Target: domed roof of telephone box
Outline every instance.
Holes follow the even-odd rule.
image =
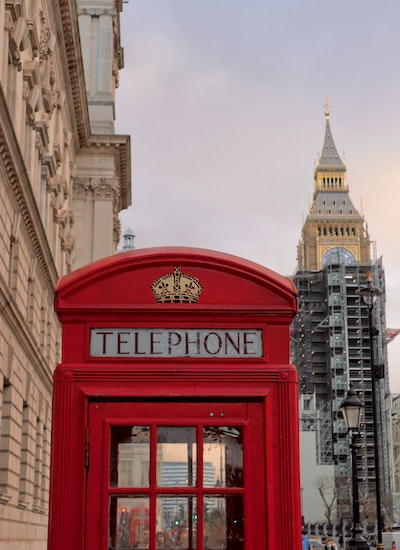
[[[58,313],[77,310],[116,310],[120,311],[144,309],[151,311],[192,308],[198,310],[207,309],[272,311],[294,315],[297,309],[296,288],[290,279],[256,263],[233,255],[204,249],[183,247],[165,247],[141,249],[123,252],[91,263],[61,278],[57,283],[55,306]]]

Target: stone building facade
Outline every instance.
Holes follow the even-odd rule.
[[[51,425],[52,372],[61,358],[61,332],[53,308],[54,287],[58,277],[80,266],[115,252],[119,238],[118,212],[130,205],[130,138],[114,134],[114,105],[119,71],[123,65],[119,20],[123,0],[3,0],[0,6],[0,548],[39,550],[46,549]]]

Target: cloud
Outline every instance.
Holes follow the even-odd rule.
[[[283,274],[291,274],[296,266],[297,245],[314,186],[313,178],[316,157],[324,138],[324,102],[327,95],[331,104],[331,125],[338,152],[345,152],[351,198],[358,208],[362,202],[371,237],[376,242],[378,255],[383,254],[386,269],[388,326],[400,327],[398,208],[400,202],[399,167],[400,74],[395,69],[400,42],[397,24],[400,13],[400,2],[391,0],[383,8],[371,0],[328,4],[310,0],[301,3],[290,0],[235,2],[228,0],[193,2],[186,0],[142,0],[124,6],[122,35],[126,67],[120,74],[121,83],[117,97],[117,131],[132,134],[133,154],[133,205],[121,215],[123,230],[130,226],[135,230],[137,247],[181,244],[221,250],[251,259]],[[395,341],[390,344],[391,384],[400,388],[400,345]]]

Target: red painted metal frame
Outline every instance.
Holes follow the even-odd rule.
[[[62,363],[56,367],[54,378],[51,482],[48,550],[92,550],[90,544],[85,545],[87,495],[85,457],[89,405],[96,401],[178,400],[183,399],[218,401],[259,401],[264,407],[264,440],[251,462],[264,471],[266,512],[261,518],[255,509],[251,519],[265,526],[266,548],[300,549],[301,526],[298,435],[298,413],[297,372],[289,363],[289,325],[297,310],[296,289],[290,280],[254,263],[227,254],[191,248],[163,248],[141,250],[119,254],[91,264],[61,279],[56,288],[55,307],[63,327]],[[258,359],[238,359],[96,358],[89,355],[89,329],[98,327],[221,328],[259,328],[263,330],[264,357]],[[197,304],[156,303],[150,285],[160,276],[174,271],[175,266],[199,279],[204,289]]]
[[[161,420],[160,413],[153,412],[155,404],[159,409],[160,403],[148,402],[144,404],[132,403],[91,403],[93,433],[94,445],[93,454],[98,457],[93,466],[93,470],[89,476],[88,492],[90,500],[88,504],[92,517],[88,518],[86,536],[88,546],[93,544],[93,548],[106,548],[107,529],[99,529],[97,517],[107,518],[108,500],[101,497],[108,492],[109,466],[109,427],[112,421],[113,425],[130,424],[133,416],[129,411],[134,407],[137,411],[134,417],[138,425],[154,423],[165,425],[206,425],[232,425],[243,426],[245,430],[255,434],[252,441],[245,432],[244,443],[244,466],[251,465],[245,472],[244,488],[218,489],[206,488],[204,492],[208,494],[217,494],[221,492],[225,494],[252,494],[245,502],[247,521],[245,525],[246,530],[253,531],[252,537],[260,548],[265,547],[265,532],[263,522],[259,522],[254,511],[262,517],[265,515],[264,468],[264,453],[260,452],[260,438],[262,442],[264,420],[259,409],[260,403],[210,403],[200,402],[187,403],[167,402],[160,404],[165,412],[165,420]],[[197,495],[200,491],[197,487],[180,488],[182,495]],[[215,419],[210,419],[207,414],[211,407],[216,413]],[[127,491],[115,488],[109,491],[116,494]],[[224,409],[224,419],[219,418],[217,412]],[[197,527],[199,533],[204,532],[200,522]],[[167,494],[169,490],[163,487],[160,493]],[[173,493],[179,492],[175,487]],[[148,489],[149,495],[152,489]]]

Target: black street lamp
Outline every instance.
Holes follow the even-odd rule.
[[[357,460],[357,446],[356,439],[359,434],[363,405],[350,385],[350,387],[345,398],[341,405],[340,404],[348,432],[351,438],[351,442],[350,446],[352,458],[352,485],[353,507],[353,521],[352,534],[347,543],[350,547],[359,550],[367,550],[369,547],[367,540],[362,535],[363,529],[360,522],[359,494],[358,487]]]
[[[370,361],[371,383],[371,393],[373,420],[374,452],[375,472],[376,513],[377,517],[377,550],[383,549],[383,542],[382,535],[383,527],[382,523],[381,506],[380,473],[380,462],[378,440],[378,426],[377,417],[376,394],[376,381],[377,377],[376,368],[374,360],[374,337],[376,334],[376,330],[373,326],[372,311],[378,296],[383,293],[377,288],[372,286],[371,281],[367,280],[367,285],[359,290],[359,293],[366,304],[368,308],[369,336],[370,344]]]

